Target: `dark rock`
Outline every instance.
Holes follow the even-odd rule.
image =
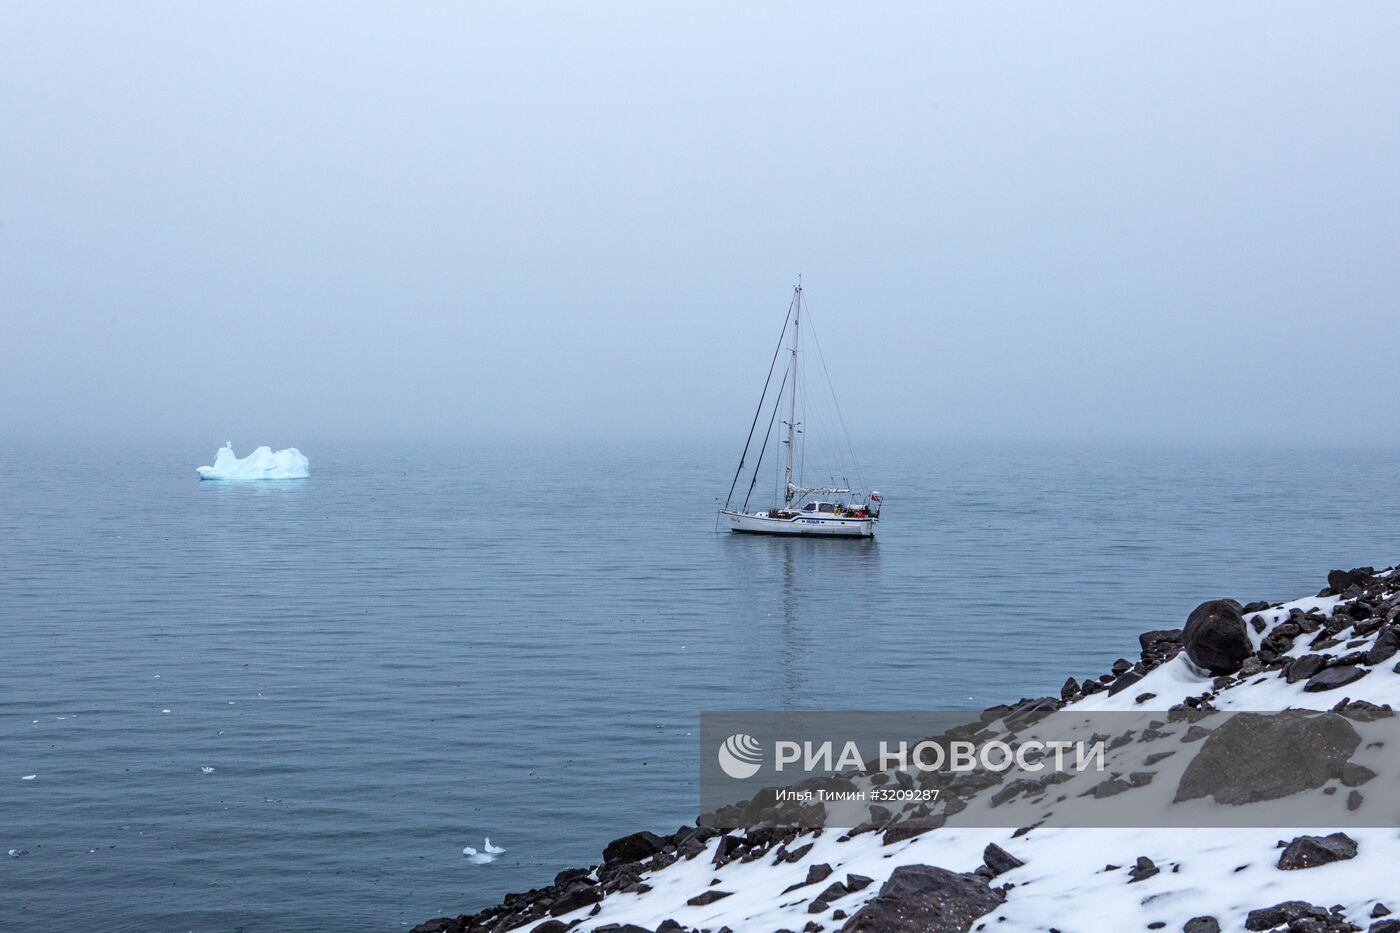
[[[661,851],[666,843],[653,832],[641,831],[615,840],[607,845],[603,853],[604,863],[623,862],[639,862]]]
[[[1320,692],[1339,688],[1354,682],[1370,672],[1365,668],[1349,665],[1326,668],[1314,675],[1304,687],[1304,692]]]
[[[1179,802],[1211,796],[1217,803],[1235,805],[1278,799],[1303,790],[1318,788],[1334,777],[1339,777],[1361,740],[1354,726],[1339,714],[1290,711],[1279,713],[1239,713],[1231,716],[1204,741],[1179,782],[1174,801]]]
[[[803,859],[813,848],[814,843],[809,843],[795,849],[780,851],[775,860],[775,864],[788,863],[795,863]]]
[[[848,874],[845,883],[846,888],[851,892],[860,891],[867,887],[874,882],[872,878],[866,876],[855,874]]]
[[[1210,731],[1199,725],[1192,723],[1179,740],[1183,743],[1192,743],[1206,738],[1210,735]]]
[[[1130,670],[1120,674],[1117,678],[1110,686],[1108,691],[1110,695],[1115,695],[1119,693],[1142,680],[1144,675],[1135,671]]]
[[[1134,703],[1141,704],[1156,697],[1156,694],[1151,692],[1145,692],[1135,697]]]
[[[1400,933],[1400,920],[1392,919],[1388,919],[1379,921],[1370,925],[1368,929],[1368,933]]]
[[[1151,859],[1143,856],[1137,858],[1135,865],[1128,873],[1130,877],[1129,883],[1133,883],[1142,881],[1159,873],[1160,870]]]
[[[1383,903],[1377,902],[1373,907],[1370,916],[1373,919],[1383,917],[1389,915],[1391,912],[1387,906]]]
[[[615,862],[607,863],[597,869],[598,883],[604,885],[620,882],[627,883],[631,880],[636,880],[645,869],[640,862]]]
[[[1234,674],[1239,671],[1244,661],[1254,650],[1240,611],[1241,607],[1235,600],[1208,600],[1192,611],[1183,630],[1182,640],[1189,659],[1196,665],[1217,676]]]
[[[791,885],[784,889],[782,893],[786,894],[790,892],[825,880],[832,874],[833,870],[830,865],[822,863],[810,866],[805,880]]]
[[[1183,928],[1183,933],[1221,933],[1221,928],[1218,921],[1212,916],[1203,916],[1194,918],[1186,922]]]
[[[1365,663],[1369,665],[1379,664],[1393,656],[1400,650],[1400,632],[1392,627],[1387,627],[1379,633],[1373,646],[1366,654]]]
[[[1044,787],[1039,781],[1026,778],[1021,778],[1006,783],[990,797],[989,802],[992,807],[997,807],[1021,794],[1032,796],[1044,792]]]
[[[531,933],[564,933],[570,929],[570,925],[558,920],[548,920],[532,928]]]
[[[819,903],[823,905],[820,911],[809,909],[809,912],[821,912],[825,910],[831,901],[839,899],[851,893],[840,881],[832,883],[814,898],[814,904]]]
[[[558,887],[565,888],[572,882],[579,879],[587,877],[590,873],[590,869],[576,868],[562,870],[555,875],[554,884]]]
[[[1328,659],[1325,655],[1313,653],[1304,655],[1288,663],[1284,669],[1287,682],[1292,683],[1311,678],[1325,667]]]
[[[729,862],[735,857],[742,845],[742,840],[735,836],[725,836],[719,840],[712,863],[717,866],[721,866]]]
[[[1091,796],[1100,799],[1116,795],[1130,789],[1143,786],[1150,783],[1155,773],[1151,772],[1132,772],[1127,779],[1119,777],[1113,777],[1101,782],[1083,793],[1079,796]]]
[[[1016,868],[1022,867],[1025,863],[994,843],[989,843],[983,851],[983,862],[991,871],[994,877]]]
[[[693,906],[704,906],[710,904],[727,897],[731,896],[733,892],[729,892],[715,889],[711,889],[691,898],[687,900],[687,904]]]
[[[1357,843],[1344,833],[1338,832],[1324,836],[1300,836],[1288,843],[1280,857],[1277,867],[1282,870],[1301,870],[1353,858],[1357,855]]]
[[[702,843],[719,834],[718,830],[710,826],[691,825],[681,827],[671,837],[674,845],[679,848],[692,839],[697,840]]]
[[[626,923],[624,924],[608,924],[595,928],[594,933],[652,933],[652,931],[636,924]],[[567,925],[564,929],[568,929]]]
[[[980,879],[927,865],[909,865],[896,868],[877,894],[841,927],[841,933],[965,933],[977,919],[1003,903],[1004,897]]]
[[[1334,570],[1329,573],[1327,579],[1329,588],[1334,595],[1344,593],[1353,586],[1365,586],[1374,574],[1373,568],[1359,568],[1348,571],[1340,570]]]
[[[1352,666],[1364,663],[1367,652],[1363,651],[1351,651],[1334,659],[1328,666]],[[1357,643],[1364,643],[1365,639],[1359,639]]]
[[[1182,646],[1183,629],[1173,629],[1171,630],[1157,630],[1145,632],[1139,635],[1139,640],[1144,660],[1163,660]]]
[[[685,927],[676,920],[668,918],[662,921],[657,928],[656,933],[683,933]]]
[[[1309,919],[1327,920],[1331,917],[1327,910],[1303,901],[1286,901],[1273,906],[1249,911],[1245,925],[1248,931],[1266,931],[1298,920]]]
[[[1080,690],[1080,686],[1078,682],[1074,677],[1069,677],[1061,689],[1060,695],[1062,699],[1067,700],[1077,695]]]
[[[1353,619],[1359,621],[1364,621],[1370,619],[1374,613],[1374,607],[1369,603],[1362,599],[1357,599],[1349,604],[1337,608]]]
[[[590,885],[582,881],[575,881],[550,905],[549,912],[552,916],[559,916],[585,906],[597,903],[603,899],[604,893],[601,887]]]
[[[899,823],[886,830],[883,835],[883,845],[889,845],[912,838],[927,832],[935,826],[931,823],[926,822],[921,825],[910,823]]]

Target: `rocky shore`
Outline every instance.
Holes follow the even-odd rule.
[[[508,930],[595,933],[935,933],[972,930],[1087,931],[1178,930],[1188,933],[1259,931],[1400,933],[1400,828],[1311,827],[1305,832],[1261,828],[1145,829],[1055,827],[1038,821],[1013,830],[957,825],[958,809],[1016,799],[1051,801],[1060,779],[1001,783],[980,773],[957,776],[866,773],[868,784],[925,782],[948,788],[959,803],[936,812],[918,804],[884,811],[852,830],[802,829],[762,794],[665,835],[639,831],[608,843],[598,864],[562,871],[548,885],[513,895],[477,913],[425,921],[412,933],[497,933]],[[1340,729],[1388,715],[1400,702],[1400,572],[1365,567],[1332,572],[1319,595],[1282,603],[1213,600],[1200,604],[1179,627],[1143,632],[1136,660],[1121,658],[1105,673],[1067,680],[1058,696],[1031,698],[985,710],[977,728],[996,729],[1048,710],[1161,712],[1153,728],[1117,741],[1112,775],[1075,796],[1120,801],[1171,781],[1178,800],[1192,793],[1229,803],[1229,767],[1189,778],[1168,772],[1162,737],[1181,742],[1221,740],[1189,719],[1203,711],[1329,710],[1338,714]],[[1346,741],[1316,740],[1330,751],[1318,768],[1294,767],[1290,742],[1315,741],[1312,733],[1284,734],[1271,724],[1248,736],[1252,758],[1280,776],[1274,794],[1340,801],[1354,813],[1389,780],[1352,761]]]

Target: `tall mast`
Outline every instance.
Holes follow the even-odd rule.
[[[794,486],[792,481],[794,461],[797,388],[801,290],[801,278],[799,274],[799,282],[795,287],[793,325],[791,352],[791,378],[789,416],[787,427],[787,448],[785,494],[785,505],[790,506],[792,502]]]

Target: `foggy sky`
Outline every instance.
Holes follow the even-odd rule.
[[[9,1],[0,17],[0,437],[191,438],[305,446],[338,438],[445,440],[532,436],[742,439],[799,272],[856,442],[892,438],[1214,439],[1395,442],[1400,403],[1400,7],[1393,4],[689,4],[53,4]]]

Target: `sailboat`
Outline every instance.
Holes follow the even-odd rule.
[[[876,490],[864,495],[853,488],[845,473],[839,482],[833,474],[829,485],[804,485],[808,430],[801,419],[815,414],[825,427],[838,429],[845,448],[837,459],[848,457],[858,479],[859,469],[828,377],[826,395],[807,393],[799,379],[799,365],[803,344],[803,291],[799,277],[741,457],[720,515],[735,533],[822,537],[873,538],[878,524],[882,498]],[[787,416],[779,433],[784,465],[781,488],[775,488],[772,507],[750,511],[750,502],[758,485],[779,413],[785,407]],[[787,365],[776,391],[770,396],[774,375],[786,341]],[[760,439],[757,430],[765,411],[771,405],[766,431]],[[814,340],[823,375],[827,374],[819,343]],[[747,488],[741,487],[741,479],[749,477]],[[821,405],[829,397],[830,408]],[[757,452],[749,463],[757,440]]]

